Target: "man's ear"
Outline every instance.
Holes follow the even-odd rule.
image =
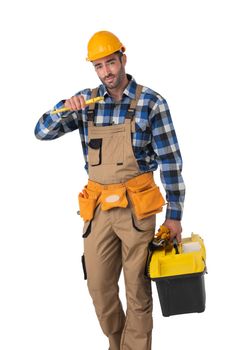
[[[125,66],[127,62],[127,58],[126,54],[123,54],[122,57],[122,64]]]

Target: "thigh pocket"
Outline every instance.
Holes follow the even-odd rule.
[[[149,189],[141,190],[142,191],[133,192],[129,191],[129,195],[134,207],[135,212],[137,219],[141,219],[145,218],[162,211],[162,208],[165,203],[165,201],[159,189],[159,187],[154,184]]]
[[[84,253],[81,258],[82,266],[84,275],[84,279],[87,280],[87,274],[86,269],[85,258]]]
[[[102,162],[102,138],[98,138],[94,139],[90,139],[90,140],[88,144],[88,161],[91,166],[96,166],[101,164]]]
[[[92,220],[88,220],[90,221],[85,221],[83,226],[83,230],[82,233],[83,233],[82,237],[84,238],[88,237],[88,236],[91,232]]]

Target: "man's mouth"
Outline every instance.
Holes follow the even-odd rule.
[[[113,81],[114,77],[113,75],[106,77],[105,79],[106,83],[107,81],[108,83]]]

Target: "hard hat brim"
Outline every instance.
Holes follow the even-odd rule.
[[[111,51],[105,52],[100,53],[91,57],[90,56],[86,57],[86,61],[92,62],[93,61],[106,57],[116,52],[121,51],[123,54],[126,50],[124,46],[121,46],[119,49]]]

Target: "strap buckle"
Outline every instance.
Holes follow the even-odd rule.
[[[94,114],[95,114],[94,110],[90,109],[92,110],[88,110],[87,113],[87,120],[89,121],[93,121],[94,119]]]
[[[135,114],[135,109],[133,108],[129,108],[127,112],[127,114],[126,118],[131,119],[132,119],[132,118]]]

